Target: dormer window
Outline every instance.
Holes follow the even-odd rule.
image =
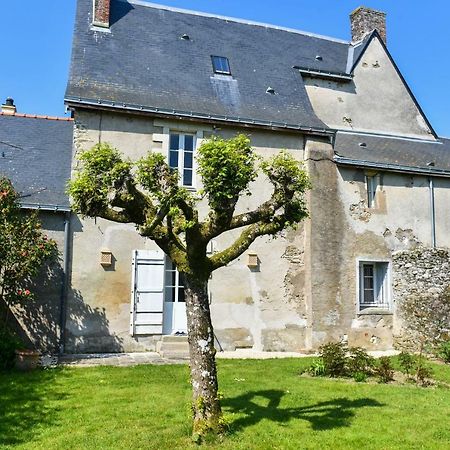
[[[213,65],[214,73],[225,75],[231,75],[230,67],[228,58],[220,56],[211,56]]]

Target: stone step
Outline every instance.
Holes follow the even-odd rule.
[[[187,336],[163,336],[161,341],[157,342],[156,350],[162,357],[172,359],[187,359],[189,356],[189,348],[188,343]]]
[[[183,335],[179,336],[175,335],[164,335],[166,336],[162,336],[162,342],[188,342],[188,337]]]
[[[167,351],[163,351],[159,353],[162,358],[172,359],[176,359],[185,360],[189,359],[189,352],[177,352]]]

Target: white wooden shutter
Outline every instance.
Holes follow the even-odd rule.
[[[130,332],[133,335],[147,335],[162,334],[163,324],[164,284],[164,268],[165,256],[162,251],[137,250],[133,252],[132,271],[132,288],[131,309]]]

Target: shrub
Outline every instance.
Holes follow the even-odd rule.
[[[353,375],[353,379],[357,382],[366,382],[368,377],[367,373],[363,372],[355,372]]]
[[[354,377],[358,374],[364,374],[367,376],[373,374],[373,369],[375,365],[375,359],[368,354],[363,348],[358,347],[354,347],[349,349],[349,353],[347,361],[347,369],[349,373]]]
[[[319,355],[323,362],[325,369],[325,374],[334,377],[338,377],[347,375],[347,369],[346,358],[347,348],[346,344],[340,342],[335,343],[330,343],[323,345],[319,348]]]
[[[9,331],[0,329],[0,370],[10,369],[14,366],[15,350],[21,347],[21,343],[19,339]]]
[[[377,375],[380,383],[387,383],[394,380],[394,372],[390,359],[387,357],[381,357],[379,360],[379,364],[376,370]]]
[[[442,342],[439,347],[438,354],[439,357],[446,363],[450,364],[450,339],[446,341]]]
[[[308,371],[311,375],[317,377],[326,375],[326,369],[324,363],[322,359],[318,359],[313,362],[309,368]]]
[[[402,370],[405,373],[409,376],[413,371],[416,364],[416,360],[414,356],[411,354],[407,352],[401,352],[398,358],[399,358],[399,363]]]
[[[432,378],[433,373],[432,369],[420,363],[417,367],[416,374],[416,376],[417,384],[421,384],[423,386],[427,386],[430,384],[429,379]]]

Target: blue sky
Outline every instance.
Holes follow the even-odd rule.
[[[388,46],[399,67],[436,131],[443,136],[450,136],[450,115],[448,111],[450,103],[450,28],[448,21],[450,14],[450,2],[444,0],[422,1],[399,0],[199,0],[166,0],[159,2],[167,5],[265,22],[349,40],[350,30],[348,15],[353,9],[362,4],[388,12]],[[76,0],[0,0],[0,15],[2,26],[2,38],[0,42],[0,101],[12,95],[20,112],[54,115],[64,115],[63,100],[69,65],[73,24]]]

